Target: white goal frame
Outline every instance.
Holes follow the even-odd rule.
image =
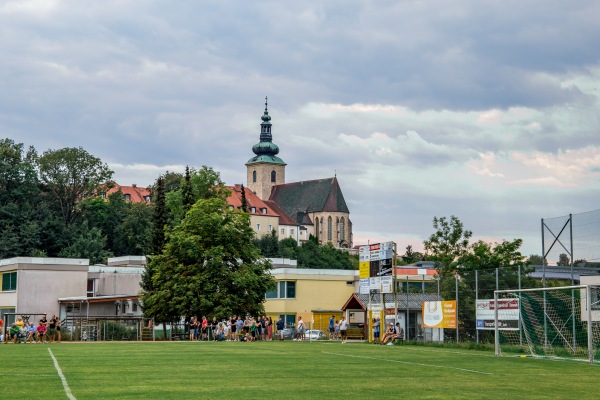
[[[499,295],[507,294],[511,294],[520,298],[520,293],[533,292],[544,292],[544,300],[545,300],[545,292],[561,290],[580,290],[581,296],[580,302],[582,322],[587,323],[587,343],[588,359],[591,365],[594,363],[594,352],[593,329],[593,322],[592,307],[590,303],[592,286],[597,289],[598,285],[574,285],[567,286],[525,289],[503,290],[497,290],[494,292],[495,324],[494,330],[495,342],[495,356],[501,356],[499,328],[498,319],[499,321],[498,310],[498,303]],[[523,305],[520,300],[519,321],[519,329],[522,330],[522,319],[521,314]],[[545,318],[547,316],[546,309],[548,303],[543,302]],[[583,296],[585,292],[585,300]]]

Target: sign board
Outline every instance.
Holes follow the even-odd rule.
[[[498,299],[498,330],[519,330],[519,314],[520,310],[519,303],[519,299],[516,298],[512,299]],[[492,299],[486,299],[484,300],[477,300],[476,305],[476,328],[479,330],[495,330],[495,301]]]
[[[366,277],[368,278],[364,278],[360,279],[359,284],[359,294],[369,294],[370,292],[370,278]]]
[[[367,278],[367,280],[370,276],[370,262],[366,261],[367,262],[361,261],[359,263],[359,278],[362,279]]]
[[[381,279],[381,293],[393,293],[393,277],[390,275],[386,276],[383,276],[379,279]]]
[[[443,328],[456,329],[457,325],[456,316],[456,300],[450,301],[431,301],[422,303],[423,327],[426,328]]]
[[[381,287],[381,278],[379,277],[371,277],[370,280],[370,290],[374,290],[379,291]]]

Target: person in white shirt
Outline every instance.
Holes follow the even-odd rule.
[[[348,327],[348,323],[344,316],[342,316],[339,324],[340,334],[342,342],[343,343],[347,342],[346,341],[346,332]]]

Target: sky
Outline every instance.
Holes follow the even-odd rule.
[[[259,137],[264,98],[268,95],[274,143],[279,146],[288,182],[337,176],[351,213],[355,244],[395,240],[401,254],[408,244],[418,251],[433,232],[432,218],[456,215],[477,240],[492,242],[522,238],[524,254],[541,254],[541,219],[600,209],[600,2],[595,0],[381,1],[172,1],[0,0],[0,135],[42,151],[80,146],[113,168],[115,180],[122,185],[150,185],[162,172],[206,165],[218,171],[227,184],[246,183],[246,164]],[[600,231],[600,217],[591,222]]]

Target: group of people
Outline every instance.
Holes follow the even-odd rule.
[[[348,327],[348,322],[343,315],[340,320],[336,320],[334,315],[332,315],[329,320],[329,327],[328,325],[329,333],[329,340],[341,340],[342,343],[346,343],[346,335]]]
[[[245,318],[233,315],[228,319],[219,322],[215,316],[210,322],[206,317],[202,317],[200,321],[197,317],[191,317],[187,323],[189,331],[189,340],[218,341],[232,341],[251,342],[259,340],[273,340],[273,321],[271,317],[262,316],[254,317],[246,316]]]
[[[25,322],[22,316],[17,317],[17,319],[7,330],[6,337],[0,337],[0,341],[7,343],[11,342],[15,344],[26,343],[36,344],[45,343],[61,342],[61,320],[53,314],[51,319],[47,320],[46,315],[42,315],[36,327],[33,322]],[[3,325],[3,320],[0,318],[0,332],[2,331]]]
[[[400,322],[396,322],[395,326],[392,322],[388,322],[388,327],[384,334],[383,339],[380,340],[381,321],[378,317],[373,320],[373,337],[375,343],[380,343],[386,345],[393,345],[393,341],[396,339],[404,340],[404,332],[400,324]]]

